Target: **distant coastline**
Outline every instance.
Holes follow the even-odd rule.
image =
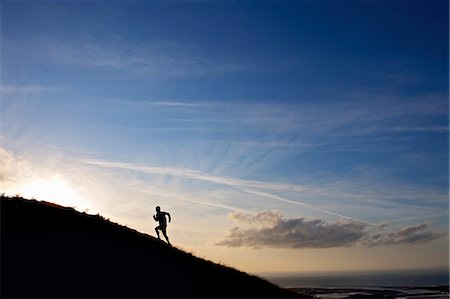
[[[322,299],[340,299],[363,298],[389,298],[432,299],[443,299],[449,297],[449,285],[444,286],[418,287],[371,287],[349,288],[288,288],[288,290],[295,292],[302,297]]]
[[[434,269],[379,270],[368,271],[312,272],[259,273],[259,275],[273,283],[302,295],[320,299],[325,298],[341,299],[352,298],[395,298],[399,297],[410,298],[449,298],[449,268],[436,268]]]
[[[393,270],[352,271],[309,272],[301,272],[258,273],[256,274],[284,288],[309,287],[346,287],[350,288],[367,287],[416,287],[449,285],[449,268],[442,267],[433,269],[415,269]]]

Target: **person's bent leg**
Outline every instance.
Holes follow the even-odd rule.
[[[167,242],[170,246],[171,244],[167,235],[166,230],[162,230],[164,236],[167,241]]]
[[[160,239],[159,231],[158,228],[160,227],[156,227],[155,229],[158,239]]]

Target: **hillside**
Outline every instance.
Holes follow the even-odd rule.
[[[51,203],[2,196],[0,201],[1,217],[1,297],[199,297],[294,297],[296,294],[280,288],[264,280],[248,274],[198,258],[190,254],[165,244],[153,237],[109,221],[98,215],[90,215]]]

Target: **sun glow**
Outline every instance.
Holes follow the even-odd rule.
[[[46,179],[36,179],[29,182],[23,185],[20,189],[20,194],[25,197],[30,198],[34,198],[39,200],[43,200],[53,202],[59,204],[63,206],[73,207],[78,209],[83,208],[84,204],[83,201],[78,194],[70,185],[70,184],[63,179],[58,175],[54,175]]]

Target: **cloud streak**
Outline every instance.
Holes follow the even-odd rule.
[[[17,157],[10,151],[0,146],[0,182],[1,192],[5,192],[5,188],[7,184],[14,184],[32,176],[32,165],[27,161],[21,159]]]
[[[53,91],[58,89],[55,87],[50,86],[34,85],[23,85],[19,86],[15,85],[2,85],[4,86],[0,86],[0,95],[5,96],[20,94],[22,95],[26,95],[39,93]]]
[[[273,194],[265,192],[254,191],[250,190],[245,190],[245,192],[252,194],[265,197],[284,202],[309,208],[310,209],[316,211],[333,216],[350,220],[357,220],[357,221],[366,223],[370,225],[375,225],[366,221],[358,219],[341,214],[333,212],[313,206],[313,205],[308,204],[298,201],[291,200],[278,195]]]
[[[414,244],[427,242],[441,237],[445,234],[436,233],[425,223],[405,227],[395,232],[386,232],[386,223],[372,228],[365,222],[353,220],[340,221],[332,223],[317,219],[310,220],[302,218],[285,219],[279,212],[271,211],[264,211],[252,214],[233,212],[227,218],[236,222],[237,226],[233,227],[225,238],[215,245],[230,247],[273,248],[324,248],[357,246],[366,247],[389,245]]]
[[[139,100],[108,100],[109,103],[141,109],[145,107],[152,108],[156,107],[167,109],[167,113],[175,111],[182,112],[178,118],[171,118],[170,121],[215,123],[220,122],[228,126],[232,124],[241,131],[252,130],[261,130],[268,134],[275,133],[284,133],[288,134],[294,132],[301,134],[303,143],[321,144],[316,150],[325,151],[334,150],[349,151],[354,150],[356,146],[351,146],[352,140],[345,139],[345,137],[365,136],[370,137],[375,141],[376,134],[393,134],[429,132],[443,133],[449,130],[447,124],[434,124],[420,123],[420,120],[434,116],[444,116],[449,109],[444,96],[430,94],[424,98],[410,97],[405,98],[386,94],[382,97],[378,94],[367,93],[356,96],[349,97],[342,101],[318,105],[309,103],[289,103],[279,104],[274,102],[250,103],[236,100],[216,101],[162,100],[147,101]],[[357,144],[359,149],[365,144]],[[368,149],[373,150],[373,146]]]
[[[245,193],[255,195],[259,199],[264,198],[292,205],[304,207],[310,210],[331,216],[349,220],[364,222],[371,226],[376,225],[371,222],[346,215],[328,209],[324,209],[315,204],[310,204],[298,199],[300,195],[312,199],[314,198],[320,201],[324,199],[339,199],[353,202],[356,201],[360,202],[363,201],[372,204],[379,204],[383,203],[391,207],[393,206],[398,207],[408,203],[393,203],[392,198],[403,199],[421,199],[441,195],[422,193],[415,189],[407,190],[403,188],[401,192],[390,190],[385,190],[374,194],[369,191],[364,192],[356,190],[352,192],[345,192],[345,190],[340,190],[338,185],[333,184],[331,190],[324,187],[319,188],[314,186],[285,183],[259,181],[255,180],[238,179],[233,177],[212,175],[196,170],[173,167],[165,167],[151,166],[133,163],[118,162],[112,161],[86,160],[83,162],[97,167],[141,172],[154,175],[166,175],[189,180],[200,181],[235,188]],[[287,192],[297,199],[294,200],[284,195],[275,194],[280,192]]]
[[[244,70],[258,69],[254,65],[239,63],[231,61],[226,62],[218,61],[208,57],[204,53],[200,55],[198,49],[190,45],[177,43],[166,40],[154,41],[150,44],[135,43],[131,46],[119,38],[115,38],[108,40],[98,41],[91,38],[86,38],[64,43],[50,43],[45,46],[46,54],[52,59],[58,63],[79,65],[86,67],[115,70],[131,70],[141,72],[148,74],[169,75],[194,76],[201,76],[209,74],[237,72]]]
[[[306,191],[307,187],[292,184],[278,183],[265,182],[253,180],[237,179],[232,177],[208,175],[200,171],[182,168],[149,166],[132,163],[106,161],[86,160],[85,163],[101,167],[122,169],[140,171],[151,174],[165,175],[169,175],[183,178],[203,181],[216,184],[234,187],[240,187],[255,188],[277,190],[290,190],[299,192]]]
[[[102,167],[111,168],[116,168],[130,170],[141,171],[147,173],[161,175],[167,175],[196,180],[204,181],[210,183],[240,188],[247,193],[286,203],[302,206],[318,212],[346,219],[350,219],[367,222],[344,215],[316,207],[313,205],[304,203],[300,201],[295,201],[273,194],[256,190],[254,189],[267,189],[275,191],[281,191],[286,190],[298,192],[303,192],[309,189],[308,188],[298,185],[279,183],[262,182],[260,181],[239,179],[223,176],[215,176],[206,174],[199,171],[172,167],[160,167],[140,165],[131,163],[127,163],[106,161],[97,161],[87,160],[85,163]]]
[[[163,101],[154,101],[134,100],[130,100],[112,99],[103,101],[108,104],[113,104],[127,106],[131,106],[140,108],[145,107],[156,107],[179,108],[193,108],[197,109],[202,108],[216,108],[222,105],[219,103],[200,102],[176,101],[171,101],[167,100]]]
[[[191,203],[208,207],[224,209],[231,211],[238,212],[244,212],[248,213],[249,211],[242,209],[238,207],[221,203],[213,202],[206,200],[195,198],[197,199],[193,199],[181,193],[172,192],[168,192],[167,190],[158,189],[154,188],[150,188],[148,186],[144,187],[135,188],[125,187],[129,190],[137,191],[138,192],[152,195],[160,198],[164,198],[174,200]]]

